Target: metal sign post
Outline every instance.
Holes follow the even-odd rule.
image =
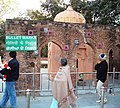
[[[101,90],[102,91],[101,98],[101,104],[100,108],[104,108],[104,87],[102,85]]]
[[[76,96],[78,93],[78,84],[77,86],[78,82],[78,59],[76,59]]]
[[[32,89],[33,91],[32,92],[33,100],[35,100],[35,65],[37,65],[33,62],[30,63],[30,64],[33,69],[33,73],[32,80],[33,80],[32,85]]]
[[[30,89],[27,89],[26,92],[27,99],[26,108],[30,108]]]

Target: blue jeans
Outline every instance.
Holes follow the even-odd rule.
[[[0,107],[5,108],[6,108],[6,104],[10,98],[10,103],[12,108],[17,108],[16,101],[16,96],[15,83],[17,82],[14,81],[12,82],[6,82],[6,86],[5,89],[4,94],[0,103]]]

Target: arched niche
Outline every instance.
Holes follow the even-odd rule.
[[[78,72],[93,72],[94,68],[94,53],[93,49],[90,45],[86,44],[85,45],[81,45],[79,46],[77,51],[78,65]],[[92,78],[92,74],[91,76],[85,75],[84,76],[85,81],[87,79]]]
[[[47,41],[42,45],[41,45],[39,49],[40,51],[39,50],[40,56],[40,63],[41,67],[39,68],[42,68],[42,70],[46,70],[46,72],[51,73],[56,73],[53,75],[51,74],[50,77],[50,79],[53,79],[55,75],[58,70],[59,66],[59,60],[62,55],[62,47],[58,44],[60,43],[56,43],[56,41],[52,40],[51,41]],[[44,50],[46,50],[45,54],[44,54],[43,54]],[[45,67],[46,68],[48,69],[43,69]],[[46,56],[44,57],[43,55],[44,55]]]
[[[113,51],[112,48],[109,52],[109,72],[113,72]]]

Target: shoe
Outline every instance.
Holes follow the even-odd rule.
[[[104,100],[104,103],[108,102],[107,101],[106,97]]]
[[[103,103],[105,104],[107,102],[107,98],[106,100],[105,98]],[[101,103],[101,102],[102,101],[98,102]]]
[[[100,100],[95,101],[98,103],[99,103],[102,101]]]

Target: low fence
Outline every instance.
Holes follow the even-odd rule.
[[[44,96],[51,95],[52,87],[51,89],[52,83],[51,79],[50,81],[50,76],[54,75],[54,73],[20,73],[20,77],[22,74],[22,78],[24,75],[25,79],[23,80],[27,80],[27,77],[31,76],[32,77],[31,84],[32,84],[31,87],[32,92],[33,90],[33,94],[34,96],[35,92],[39,92],[41,96]],[[71,72],[71,77],[72,75],[76,77],[76,94],[79,95],[81,93],[85,93],[89,92],[88,93],[93,91],[93,93],[96,87],[96,73],[94,72],[73,72],[72,74]],[[109,91],[110,89],[112,93],[113,93],[117,91],[119,91],[120,87],[120,72],[108,72],[108,76],[107,80],[108,79],[106,83],[105,84],[105,85]],[[40,81],[40,87],[37,89],[35,89],[36,85],[35,79],[37,75],[38,77],[39,75]],[[24,92],[28,89],[27,85],[26,88],[22,89],[21,89],[19,85],[18,87],[18,91],[16,92]],[[18,85],[22,83],[19,82],[21,80],[18,80],[18,84]],[[27,81],[22,81],[25,82]],[[29,82],[28,80],[27,82]]]
[[[50,80],[50,76],[55,74],[53,73],[38,73],[32,72],[34,73],[20,73],[20,77],[18,81],[17,82],[17,91],[18,93],[23,92],[25,93],[27,89],[30,89],[32,91],[32,95],[34,98],[37,91],[40,95],[41,96],[45,96],[52,95],[51,91],[52,91],[51,85],[52,87],[52,81]],[[96,73],[94,72],[74,72],[70,74],[72,75],[70,76],[75,76],[76,80],[75,89],[76,87],[76,95],[78,95],[82,93],[88,93],[95,92],[96,84]],[[119,91],[120,91],[120,72],[108,72],[108,76],[107,80],[108,79],[105,85],[109,91],[109,93],[113,93]],[[36,75],[38,79],[39,78],[39,80],[37,80],[38,81],[40,81],[40,86],[36,88],[36,84],[39,82],[36,82],[36,79]],[[26,86],[25,85],[22,89],[21,87],[26,84],[23,84],[25,83],[30,83],[30,86],[32,87]],[[0,92],[3,92],[4,84],[2,84],[1,89],[2,91]],[[21,83],[21,77],[23,78],[22,81],[23,83]],[[29,79],[28,78],[28,77],[32,79],[31,80]]]

